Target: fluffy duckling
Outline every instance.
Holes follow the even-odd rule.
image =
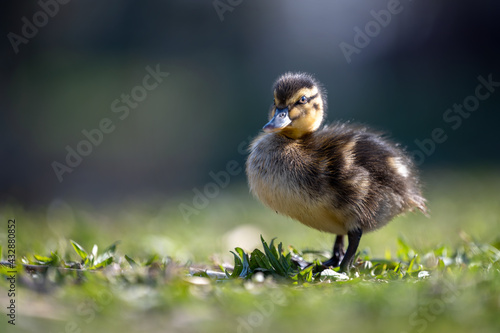
[[[362,126],[338,123],[321,127],[326,111],[326,92],[314,77],[305,73],[286,73],[277,79],[273,86],[274,102],[269,114],[269,121],[263,128],[264,132],[255,138],[251,144],[246,169],[250,190],[257,198],[276,212],[290,217],[318,230],[336,234],[332,258],[322,264],[326,266],[340,267],[342,271],[347,271],[352,265],[362,234],[382,227],[397,215],[417,208],[426,214],[425,200],[422,196],[412,162],[403,150],[383,136]],[[344,252],[344,234],[348,237],[348,250]]]

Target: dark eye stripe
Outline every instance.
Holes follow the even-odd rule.
[[[310,97],[307,97],[306,95],[307,101],[308,102],[309,102],[314,99],[318,96],[318,93]],[[302,98],[302,95],[300,98],[295,104],[296,105],[301,104],[301,103],[300,99]]]
[[[318,96],[318,93],[308,98],[308,101],[310,101]]]

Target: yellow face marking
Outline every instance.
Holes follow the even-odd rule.
[[[311,88],[303,88],[298,91],[290,98],[286,101],[286,104],[289,105],[296,103],[302,96],[305,96],[309,98],[317,94],[318,92],[317,86],[316,88],[315,86]]]
[[[300,110],[299,110],[296,108],[292,108],[292,109],[289,113],[289,118],[293,120],[294,119],[298,118],[300,115]]]
[[[302,88],[285,101],[278,100],[276,91],[274,91],[274,98],[275,106],[271,108],[270,117],[271,120],[277,107],[289,107],[289,111],[288,115],[292,122],[280,131],[291,138],[298,138],[305,134],[305,133],[312,132],[319,128],[323,120],[323,103],[319,95],[319,89],[315,86],[308,88]],[[303,104],[297,103],[303,95],[309,98],[316,96],[314,102]],[[313,106],[317,104],[317,109]]]

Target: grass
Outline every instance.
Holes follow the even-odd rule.
[[[188,221],[184,221],[177,208],[180,202],[190,203],[190,197],[162,203],[123,203],[99,208],[56,201],[48,207],[26,209],[13,204],[1,207],[0,218],[6,224],[0,231],[3,259],[6,260],[7,219],[16,218],[16,244],[18,265],[25,264],[29,271],[18,274],[16,284],[16,326],[9,325],[4,314],[0,320],[0,332],[76,332],[109,331],[236,332],[359,331],[382,332],[496,332],[500,326],[500,211],[500,174],[495,170],[475,170],[471,172],[445,171],[430,172],[426,178],[431,219],[414,213],[397,219],[384,228],[362,238],[356,267],[348,277],[333,271],[318,272],[313,266],[302,271],[290,260],[295,253],[310,261],[322,260],[329,256],[334,237],[308,228],[273,213],[248,196],[245,186],[225,190],[205,209]],[[4,310],[8,302],[8,280],[0,280],[0,303]],[[0,274],[7,275],[5,266]]]

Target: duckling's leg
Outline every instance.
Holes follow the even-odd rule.
[[[333,248],[333,250],[332,257],[327,261],[323,263],[323,266],[330,267],[338,267],[343,258],[345,253],[344,248],[344,239],[343,235],[337,235]]]
[[[352,230],[348,232],[348,239],[349,243],[344,257],[340,265],[340,270],[343,272],[348,272],[351,266],[356,252],[359,245],[360,239],[362,235],[362,230],[358,228],[359,229]]]

